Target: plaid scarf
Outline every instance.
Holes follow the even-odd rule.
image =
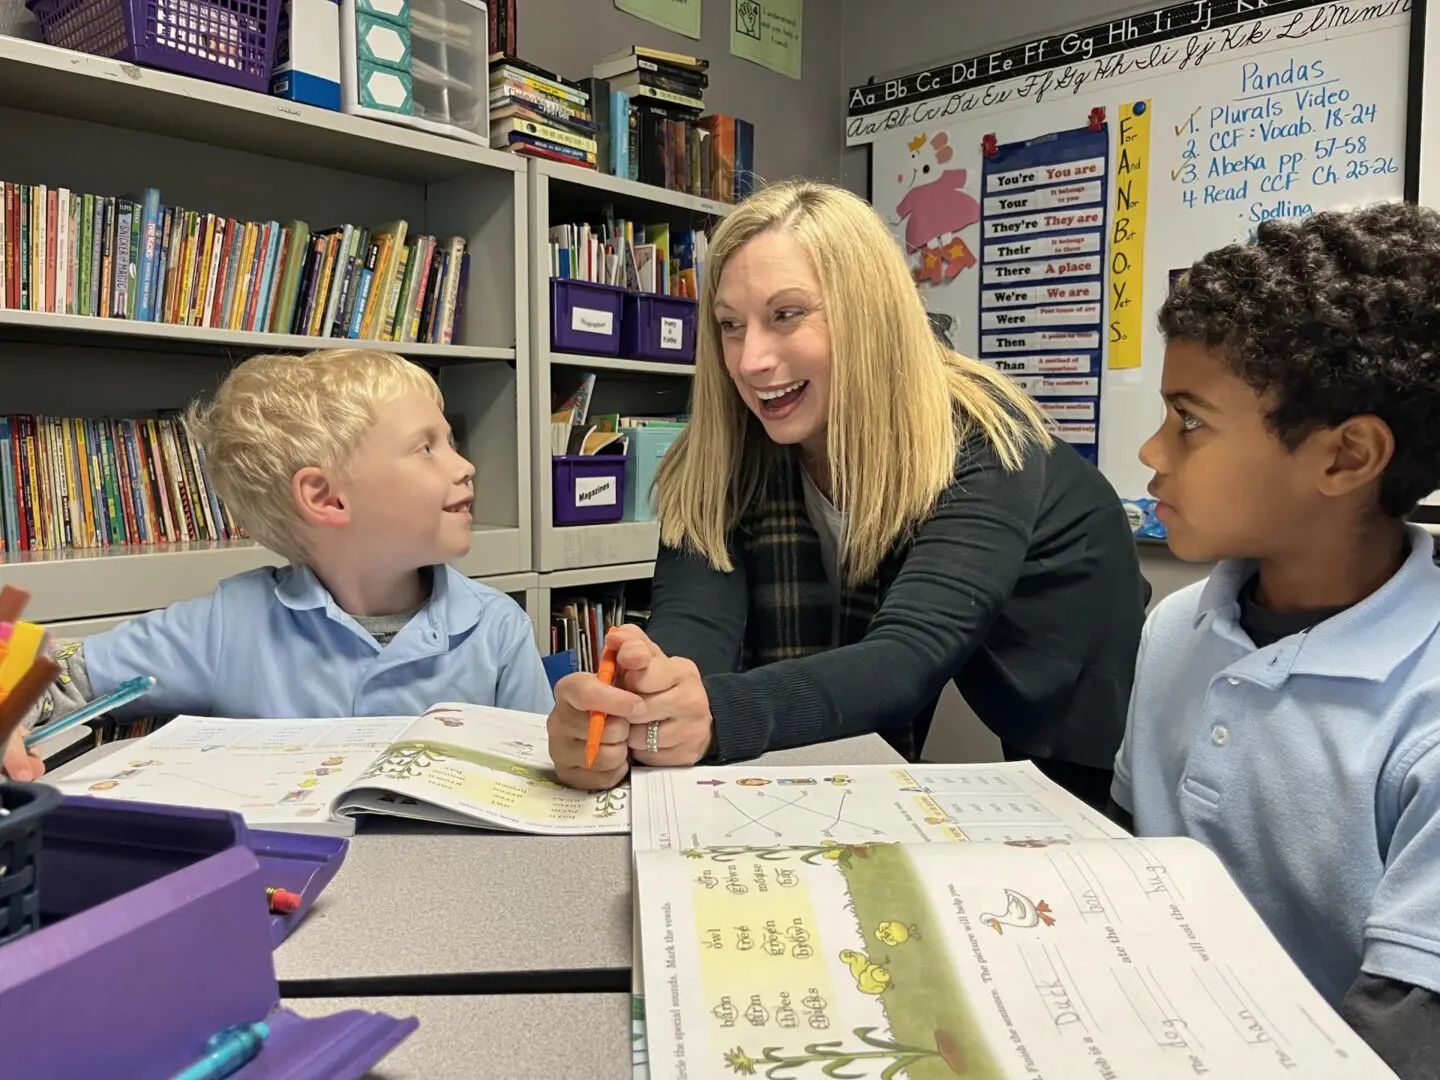
[[[772,465],[762,496],[742,519],[738,531],[740,555],[746,572],[750,597],[743,656],[743,670],[814,655],[833,648],[834,608],[833,589],[826,574],[820,541],[806,510],[800,462],[795,455],[787,455]],[[855,587],[842,586],[840,599],[839,646],[861,641],[904,560],[904,550],[895,550],[885,559],[874,578]],[[878,732],[907,760],[916,761],[929,725],[929,716],[898,718],[898,725]]]

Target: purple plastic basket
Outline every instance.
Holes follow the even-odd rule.
[[[41,784],[0,781],[0,806],[6,813],[0,817],[0,946],[38,929],[40,915],[39,871],[42,818],[61,803],[61,794],[57,789]]]
[[[648,293],[626,293],[622,318],[620,346],[621,354],[630,359],[689,364],[694,362],[695,356],[698,301],[688,298]]]
[[[44,42],[50,45],[267,93],[278,39],[277,28],[281,0],[25,0],[37,19]]]
[[[553,351],[604,356],[618,356],[625,291],[619,287],[572,279],[552,278],[551,283],[551,347]]]
[[[622,520],[625,502],[625,456],[616,454],[557,456],[553,458],[553,516],[555,526],[614,523]]]

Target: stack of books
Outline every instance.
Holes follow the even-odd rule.
[[[490,58],[490,135],[492,147],[502,151],[571,164],[592,170],[597,168],[596,125],[592,118],[589,93],[579,85],[510,55],[496,54]]]
[[[37,185],[4,183],[0,225],[0,308],[56,314],[125,319],[213,329],[396,342],[452,343],[465,297],[469,260],[464,239],[407,235],[407,223],[399,220],[367,228],[348,224],[313,231],[305,222],[254,222],[163,204],[155,187],[132,197],[99,195]]]
[[[724,113],[704,115],[709,60],[635,45],[598,61],[584,87],[590,92],[598,124],[601,168],[612,174],[701,197],[730,202],[748,195],[753,167],[753,126]]]
[[[0,551],[9,553],[71,550],[243,538],[243,534],[209,482],[203,450],[190,439],[183,423],[175,415],[144,419],[67,418],[21,414],[0,417]]]

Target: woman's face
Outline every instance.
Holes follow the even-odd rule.
[[[778,444],[799,445],[816,456],[824,453],[831,364],[831,342],[820,285],[808,255],[792,236],[783,231],[770,231],[755,236],[727,259],[717,288],[715,314],[722,340],[726,368],[742,399],[762,423],[769,437]]]

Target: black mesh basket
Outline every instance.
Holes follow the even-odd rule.
[[[0,946],[38,929],[40,914],[39,887],[39,856],[43,816],[60,804],[62,796],[57,789],[40,784],[0,781],[0,806],[5,812],[0,818]]]

